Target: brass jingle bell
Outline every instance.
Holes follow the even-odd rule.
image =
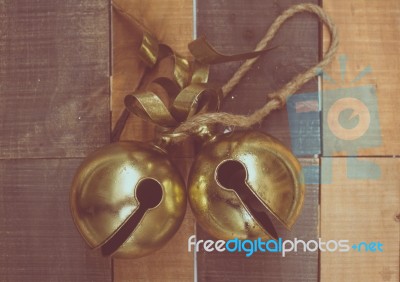
[[[235,238],[242,239],[253,239],[258,238],[269,239],[279,237],[271,220],[272,216],[289,230],[300,214],[304,199],[305,187],[300,164],[288,149],[273,137],[256,131],[240,131],[216,136],[206,142],[195,160],[190,172],[188,184],[188,197],[193,212],[200,226],[211,235],[219,239],[228,240]]]
[[[89,155],[80,166],[73,180],[70,197],[70,205],[73,219],[77,228],[89,246],[95,248],[101,247],[102,254],[125,258],[135,258],[144,256],[162,247],[177,231],[183,219],[186,209],[186,193],[183,179],[177,170],[169,160],[166,153],[158,147],[138,142],[118,142],[106,146]]]

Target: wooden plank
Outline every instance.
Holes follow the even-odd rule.
[[[396,97],[400,87],[398,82],[399,70],[398,52],[400,47],[398,19],[400,15],[400,3],[396,1],[340,1],[323,0],[323,6],[338,26],[340,33],[339,59],[324,71],[332,78],[323,82],[324,96],[323,111],[326,122],[323,123],[323,140],[324,156],[372,156],[368,158],[322,158],[321,214],[321,235],[324,240],[334,240],[347,239],[352,244],[375,241],[383,242],[383,252],[359,252],[352,249],[346,253],[321,252],[321,281],[399,281],[399,243],[400,239],[399,220],[400,186],[398,175],[400,164],[399,159],[389,158],[377,158],[373,156],[386,156],[399,155],[400,149],[397,110],[399,103]],[[355,119],[345,116],[356,110],[361,109]],[[351,103],[340,105],[340,101],[347,98],[354,98]],[[324,33],[324,47],[328,44],[327,34]],[[353,139],[345,139],[351,135]],[[365,130],[361,130],[366,123]]]
[[[104,259],[96,252],[89,250],[73,225],[69,210],[69,187],[73,174],[83,157],[90,151],[109,141],[109,3],[105,0],[98,0],[85,3],[78,1],[10,1],[0,0],[0,135],[0,230],[0,278],[6,281],[22,281],[26,280],[45,281],[108,281],[112,279],[110,259]]]
[[[255,66],[232,93],[223,102],[222,110],[239,114],[246,114],[250,113],[265,103],[267,94],[278,89],[292,79],[294,75],[303,71],[318,61],[319,24],[315,18],[306,14],[301,14],[287,22],[278,33],[270,46],[280,46],[262,57]],[[219,51],[227,53],[236,53],[252,50],[275,18],[291,5],[300,3],[300,1],[263,1],[229,1],[229,3],[214,1],[198,1],[198,13],[197,36],[205,35],[209,40]],[[251,258],[247,258],[240,254],[211,252],[213,253],[200,252],[197,256],[198,281],[318,281],[318,253],[300,253],[282,258],[279,254],[263,253],[254,254]],[[295,110],[295,104],[301,100],[292,101],[287,108],[275,112],[266,118],[257,129],[267,132],[278,138],[299,155],[306,156],[312,156],[320,153],[320,142],[305,150],[295,144],[303,144],[297,140],[308,138],[319,140],[319,114],[316,115],[313,125],[316,130],[309,132],[291,124],[289,119],[301,118]],[[307,186],[306,201],[301,217],[291,233],[280,230],[280,236],[286,238],[315,239],[318,235],[318,181]],[[222,65],[213,66],[210,77],[213,82],[223,85],[232,75],[241,63],[230,63]],[[317,91],[317,81],[313,80],[304,86],[298,93],[306,93],[307,99],[317,102],[317,96],[312,93]],[[197,240],[205,240],[211,238],[198,227]],[[303,159],[303,163],[313,162],[313,159]],[[318,175],[318,165],[312,171]],[[294,139],[296,143],[291,144]]]
[[[331,94],[337,94],[337,99],[341,98],[339,93],[336,89],[345,89],[347,97],[354,97],[366,105],[367,110],[358,116],[359,120],[353,119],[356,124],[352,124],[352,119],[343,120],[336,127],[352,128],[356,138],[350,142],[345,142],[338,132],[333,129],[337,133],[334,138],[329,134],[324,134],[324,155],[371,156],[375,155],[384,156],[400,155],[400,138],[398,109],[400,105],[398,94],[400,90],[399,77],[400,60],[398,55],[400,50],[400,28],[398,21],[400,14],[400,2],[396,0],[383,1],[375,0],[368,1],[324,0],[323,5],[338,27],[340,39],[339,54],[344,54],[324,71],[335,81],[324,81],[324,90],[332,90],[329,94],[325,93],[324,98]],[[364,134],[359,126],[363,121],[367,123],[367,130]],[[365,93],[358,87],[370,85],[371,91]],[[328,35],[324,31],[324,47],[328,44]],[[348,106],[348,110],[356,110],[356,105],[353,103]],[[330,105],[324,105],[325,114],[331,109]],[[325,123],[324,133],[330,131]],[[346,110],[341,106],[337,112]],[[356,147],[350,151],[349,146]],[[359,74],[365,74],[360,79]],[[366,120],[369,116],[370,122]]]
[[[79,0],[67,1],[51,1],[41,0],[33,2],[28,0],[10,1],[0,0],[0,106],[0,158],[16,158],[83,157],[95,147],[108,142],[109,136],[109,0],[97,0],[83,3]]]
[[[202,250],[197,255],[197,265],[198,281],[318,281],[318,252],[308,252],[288,253],[283,258],[281,253],[255,253],[250,257],[246,257],[244,253],[212,252],[206,252]],[[281,227],[277,229],[279,237],[284,240],[297,238],[305,241],[318,239],[318,212],[319,192],[318,179],[314,179],[319,173],[319,164],[317,159],[301,159],[302,166],[310,169],[307,178],[306,195],[303,210],[298,220],[290,232]],[[202,230],[200,226],[197,226],[197,240],[201,240],[214,239]],[[274,226],[281,226],[277,224]]]
[[[194,233],[194,221],[188,206],[186,217],[178,232],[170,242],[160,250],[149,256],[134,260],[114,259],[113,263],[114,281],[193,281],[194,265],[193,254],[188,253],[186,242],[188,237]],[[183,55],[188,55],[187,45],[192,39],[193,24],[192,11],[192,1],[180,0],[171,0],[163,1],[153,0],[149,1],[137,0],[119,0],[114,2],[121,10],[137,19],[154,33],[160,42],[168,44],[176,51]],[[112,19],[112,54],[113,58],[112,65],[112,121],[113,127],[124,109],[123,100],[125,96],[137,88],[144,71],[144,67],[138,56],[138,47],[141,41],[141,32],[132,22],[114,11]],[[130,140],[149,141],[154,138],[154,126],[133,115],[130,115],[120,140]],[[177,152],[174,160],[180,168],[183,175],[187,175],[191,159],[181,157],[193,156],[185,152],[182,145]]]
[[[380,241],[383,245],[383,252],[365,252],[365,246],[360,253],[352,248],[349,252],[321,252],[321,281],[399,281],[399,262],[400,255],[399,251],[400,231],[399,225],[400,213],[400,179],[398,173],[400,169],[400,159],[392,158],[361,158],[357,161],[378,165],[381,171],[380,179],[368,179],[368,172],[361,174],[358,180],[348,178],[346,172],[349,166],[357,165],[354,158],[334,158],[332,162],[329,158],[322,158],[321,212],[321,236],[324,241],[333,240],[349,240],[350,245],[365,242]],[[332,170],[332,179],[330,176]]]
[[[69,209],[69,188],[74,172],[82,159],[65,160],[53,159],[55,160],[33,159],[29,160],[0,160],[0,276],[2,281],[111,281],[111,266],[110,259],[101,258],[100,254],[87,248],[83,240],[73,224]]]
[[[233,92],[223,101],[222,111],[232,112],[238,114],[250,114],[266,102],[268,93],[278,89],[288,82],[297,74],[307,69],[318,61],[318,22],[314,17],[307,14],[299,14],[284,24],[274,40],[269,44],[279,47],[262,56]],[[271,23],[288,7],[303,2],[294,0],[276,1],[249,1],[245,2],[238,0],[226,2],[206,0],[198,2],[197,36],[205,35],[217,50],[228,54],[251,51],[266,32]],[[291,141],[287,110],[285,109],[273,113],[264,120],[260,126],[262,130],[269,132],[290,147]],[[214,65],[209,76],[212,82],[222,85],[231,77],[241,62]],[[315,79],[306,84],[298,93],[306,93],[317,92],[317,80]],[[320,149],[318,145],[313,151],[318,154]],[[319,139],[319,131],[314,133],[315,138]],[[319,3],[314,0],[309,3]]]

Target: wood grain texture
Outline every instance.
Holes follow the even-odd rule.
[[[372,108],[367,104],[371,119],[379,123],[380,130],[364,134],[371,141],[365,143],[360,139],[354,140],[355,145],[361,140],[361,144],[356,146],[356,151],[349,152],[346,144],[337,143],[335,149],[323,153],[327,155],[333,155],[337,154],[351,156],[357,155],[362,156],[391,156],[400,154],[400,137],[398,108],[400,107],[398,96],[400,89],[399,79],[400,75],[400,61],[399,57],[400,47],[400,27],[399,23],[400,13],[400,2],[396,0],[383,1],[375,0],[368,1],[346,0],[323,0],[323,6],[338,26],[340,39],[339,54],[345,55],[347,60],[346,67],[341,69],[339,59],[325,70],[335,82],[324,81],[323,89],[328,90],[340,88],[353,88],[348,91],[348,96],[354,96],[358,91],[353,89],[361,85],[372,85],[375,92],[372,96],[378,99],[372,103]],[[353,80],[367,67],[371,70],[358,81]],[[327,35],[324,31],[324,48],[328,43]],[[324,136],[324,143],[328,143],[329,136]],[[330,110],[325,106],[324,111]]]
[[[390,157],[399,154],[400,150],[397,109],[399,105],[397,96],[400,86],[398,79],[399,75],[400,28],[398,21],[400,14],[400,3],[396,1],[338,1],[324,0],[323,5],[339,28],[340,43],[338,60],[324,71],[332,78],[324,81],[323,87],[324,101],[323,106],[324,118],[330,113],[336,113],[337,118],[323,124],[323,156],[370,156],[366,158],[322,158],[321,216],[321,235],[324,240],[335,240],[346,239],[353,243],[379,241],[384,244],[382,253],[358,252],[352,249],[347,253],[321,253],[321,281],[399,281],[399,255],[400,229],[399,225],[400,199],[399,160]],[[339,114],[355,110],[357,104],[366,105],[366,109],[357,116],[353,125],[351,119],[341,118]],[[336,102],[349,97],[357,99],[343,107],[334,108]],[[370,116],[365,133],[360,134],[359,125],[365,122],[363,116]],[[353,140],[346,140],[346,134],[356,134]],[[324,48],[328,43],[326,32],[324,32]],[[351,129],[345,134],[341,135],[341,128]],[[374,156],[391,156],[386,158],[375,158]]]
[[[109,100],[109,2],[105,0],[85,2],[75,0],[71,1],[20,0],[14,1],[0,0],[0,200],[0,281],[111,281],[111,260],[102,258],[97,252],[89,250],[73,224],[69,209],[69,189],[73,174],[84,156],[90,151],[108,142],[110,129]]]
[[[106,143],[109,139],[109,3],[105,0],[97,0],[83,3],[77,0],[70,1],[22,0],[12,1],[0,0],[0,121],[0,158],[82,157],[99,144]]]
[[[348,178],[346,171],[351,164],[352,158],[334,158],[332,162],[327,158],[322,158],[321,216],[321,236],[324,241],[333,240],[349,240],[350,244],[356,244],[362,242],[380,241],[383,245],[383,252],[358,252],[352,249],[348,252],[321,252],[321,281],[399,281],[399,257],[400,225],[399,221],[400,215],[400,179],[398,173],[400,169],[400,160],[393,158],[360,158],[359,161],[376,163],[381,171],[381,176],[377,179],[367,180],[371,171],[360,175],[361,179],[356,180]],[[326,176],[330,174],[333,169],[332,178]]]
[[[111,266],[110,259],[105,259],[98,253],[87,248],[83,240],[73,224],[69,208],[69,188],[74,172],[82,159],[66,160],[30,159],[32,160],[0,160],[0,281],[111,281]]]

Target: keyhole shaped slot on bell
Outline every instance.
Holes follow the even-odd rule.
[[[147,211],[159,205],[162,199],[163,195],[163,190],[160,183],[153,179],[149,178],[145,178],[137,184],[136,192],[136,197],[139,204],[138,208],[130,217],[109,240],[101,247],[101,251],[104,256],[108,256],[112,254],[128,239],[130,235],[136,228],[144,216]]]
[[[277,232],[269,216],[274,216],[254,193],[247,182],[247,169],[240,161],[234,160],[226,160],[219,164],[216,170],[215,178],[219,185],[224,188],[230,190],[234,190],[242,202],[250,213],[264,230],[267,233],[277,240],[278,236]]]

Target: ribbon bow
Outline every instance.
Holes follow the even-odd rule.
[[[209,69],[210,65],[214,64],[247,59],[256,57],[270,49],[239,54],[231,55],[220,54],[202,37],[191,42],[188,46],[189,50],[193,56],[195,60],[190,60],[181,56],[173,51],[169,46],[158,42],[149,32],[143,31],[142,42],[139,51],[141,60],[145,63],[148,68],[153,68],[162,60],[168,57],[172,58],[174,63],[172,78],[162,77],[158,77],[151,81],[161,87],[168,95],[167,101],[163,101],[157,93],[148,89],[137,91],[127,95],[124,100],[127,110],[144,119],[166,128],[174,128],[189,118],[197,114],[207,112],[215,112],[219,110],[220,105],[223,95],[221,88],[214,87],[208,83]]]

